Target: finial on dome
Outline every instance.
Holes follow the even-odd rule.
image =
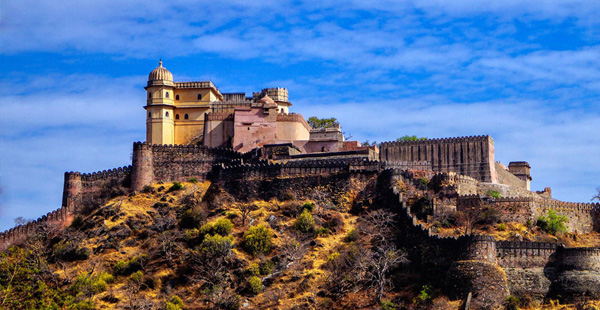
[[[162,67],[162,59],[159,59],[159,67]]]

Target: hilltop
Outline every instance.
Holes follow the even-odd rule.
[[[465,302],[460,290],[447,286],[450,279],[458,277],[462,286],[481,294],[473,297],[473,308],[505,305],[504,297],[496,298],[494,294],[459,272],[445,276],[441,271],[450,267],[457,271],[461,264],[484,264],[483,274],[490,272],[486,258],[468,249],[480,242],[464,234],[469,229],[469,233],[495,235],[497,242],[528,242],[581,247],[599,243],[599,233],[551,235],[537,226],[526,227],[516,222],[492,222],[494,215],[479,216],[474,226],[458,214],[426,220],[428,211],[421,209],[424,197],[447,197],[441,188],[455,185],[432,178],[425,178],[417,173],[402,172],[393,179],[375,172],[340,173],[328,176],[310,175],[291,178],[270,178],[258,177],[220,181],[198,181],[149,184],[139,192],[113,197],[97,208],[79,210],[68,228],[41,226],[19,249],[13,248],[3,253],[2,268],[3,290],[3,306],[9,309],[75,305],[75,309],[266,309],[402,309],[456,309]],[[511,272],[500,271],[504,278],[489,274],[479,280],[515,290],[519,285],[511,282]],[[521,303],[531,307],[543,301],[536,295],[539,288],[521,287]],[[20,272],[17,277],[6,277],[13,267]],[[586,299],[569,299],[583,306]],[[536,268],[530,268],[530,276],[534,276]],[[488,298],[496,299],[491,305]]]

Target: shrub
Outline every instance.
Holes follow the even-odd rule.
[[[58,260],[63,261],[70,262],[78,260],[85,260],[90,257],[91,252],[88,248],[82,247],[77,247],[76,243],[72,241],[65,241],[63,240],[53,246],[52,254],[52,258]]]
[[[359,236],[359,234],[357,230],[355,229],[351,229],[347,234],[345,238],[344,239],[345,242],[352,242],[358,240]]]
[[[260,275],[260,268],[258,264],[254,263],[252,263],[248,268],[249,275],[256,276]]]
[[[129,275],[133,273],[142,269],[147,261],[147,256],[143,254],[129,260],[122,260],[116,263],[113,267],[113,275]]]
[[[155,193],[156,191],[153,187],[149,185],[145,185],[142,190],[143,193]]]
[[[543,230],[550,234],[555,235],[558,233],[562,233],[567,232],[567,228],[565,224],[568,222],[568,218],[563,215],[559,215],[552,209],[550,209],[547,214],[547,216],[540,216],[537,221],[537,225]]]
[[[329,229],[324,227],[319,227],[321,228],[318,228],[316,232],[317,236],[326,236],[330,234],[330,230]]]
[[[432,287],[429,285],[423,285],[421,290],[416,298],[416,303],[424,304],[429,303],[432,301]]]
[[[197,178],[192,178],[188,180],[190,181],[189,182],[194,184],[198,183],[198,182]]]
[[[95,276],[91,276],[86,274],[80,274],[73,283],[70,287],[71,291],[76,294],[82,294],[85,296],[91,297],[93,295],[107,290],[108,286],[107,282],[108,283],[112,282],[113,278],[110,274],[103,272]]]
[[[274,267],[274,263],[272,261],[268,260],[260,263],[260,274],[263,275],[270,275],[272,272]]]
[[[262,224],[258,224],[260,225],[250,227],[244,234],[242,243],[242,247],[248,252],[253,255],[262,254],[266,254],[271,251],[272,243],[272,232],[266,227]]]
[[[433,208],[432,204],[429,199],[425,197],[421,197],[413,202],[411,206],[411,212],[416,214],[419,219],[424,219],[428,215],[432,215],[433,213]]]
[[[418,181],[419,185],[424,186],[422,187],[427,187],[428,183],[429,185],[429,180],[427,178],[421,177],[417,179],[419,180]]]
[[[228,257],[233,246],[232,243],[232,237],[224,237],[220,235],[216,234],[214,235],[209,235],[205,237],[200,246],[200,251],[204,253],[210,257]]]
[[[505,231],[506,229],[506,225],[504,223],[500,223],[498,226],[498,230],[501,231]]]
[[[496,209],[492,207],[486,207],[478,217],[478,222],[481,223],[485,224],[489,224],[489,225],[498,223],[501,219],[501,215],[499,211]]]
[[[505,305],[506,303],[505,309],[508,310],[518,310],[518,308],[520,305],[520,301],[517,297],[510,295],[506,300]]]
[[[309,211],[305,209],[302,213],[296,220],[294,224],[294,228],[299,231],[305,233],[309,233],[314,231],[315,223],[313,216],[311,215]]]
[[[283,194],[282,200],[285,201],[295,200],[296,199],[296,195],[293,190],[287,189]]]
[[[180,190],[184,189],[184,187],[181,183],[177,182],[173,182],[173,184],[168,190],[168,192],[171,192]]]
[[[84,300],[76,303],[72,308],[72,309],[77,310],[94,310],[96,309],[93,301],[91,300]]]
[[[261,292],[263,288],[262,283],[259,277],[255,276],[252,276],[248,281],[248,288],[251,293],[256,294],[260,293]]]
[[[384,310],[396,310],[398,309],[396,304],[391,301],[387,300],[382,300],[381,303],[381,309]]]
[[[488,190],[487,192],[487,196],[497,199],[500,199],[501,197],[501,195],[499,191],[493,190]]]
[[[175,295],[172,295],[166,303],[166,310],[182,310],[184,305],[183,300],[179,297]]]
[[[77,215],[78,216],[75,216],[70,226],[73,228],[77,229],[84,225],[83,218],[81,216]]]
[[[229,219],[222,218],[218,220],[217,220],[215,224],[213,226],[213,233],[218,234],[222,236],[226,236],[230,234],[233,230],[234,225],[233,224]]]
[[[191,228],[197,228],[205,219],[205,215],[203,214],[203,210],[199,207],[195,207],[187,210],[180,215],[178,223],[180,227],[184,229]]]
[[[313,212],[315,206],[314,203],[310,202],[307,202],[302,205],[301,212],[304,212],[306,210],[311,213]]]

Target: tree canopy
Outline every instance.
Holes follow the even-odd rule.
[[[427,137],[418,137],[415,135],[410,136],[408,135],[404,135],[404,136],[397,138],[396,141],[401,142],[412,141],[427,140]]]
[[[336,118],[319,118],[315,116],[311,116],[308,120],[308,123],[312,129],[317,129],[331,128],[339,124]]]

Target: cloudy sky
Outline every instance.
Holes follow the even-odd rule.
[[[132,142],[145,140],[144,88],[147,76],[161,57],[176,81],[211,80],[224,92],[251,92],[267,87],[288,87],[293,110],[306,116],[337,117],[346,133],[361,141],[388,141],[404,135],[443,137],[488,134],[494,137],[497,161],[527,160],[532,166],[533,190],[551,186],[555,197],[562,200],[589,202],[600,182],[600,0],[514,0],[492,1],[475,0],[385,1],[156,1],[0,0],[0,230],[11,228],[15,217],[36,218],[60,206],[64,171],[92,172],[130,164]]]

